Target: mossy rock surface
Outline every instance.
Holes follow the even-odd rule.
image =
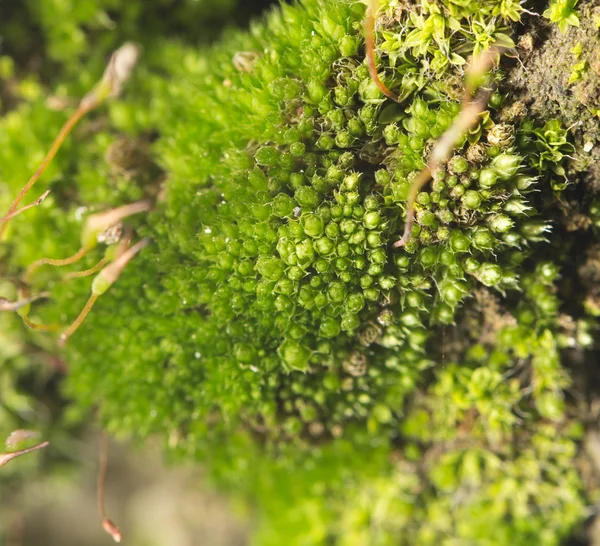
[[[162,37],[134,77],[124,97],[81,126],[36,190],[53,189],[45,204],[15,219],[3,248],[5,275],[14,277],[40,256],[66,256],[77,249],[82,221],[88,213],[147,197],[157,202],[154,211],[132,221],[136,234],[152,241],[106,293],[60,355],[70,370],[64,385],[73,421],[97,407],[110,433],[140,439],[159,433],[173,457],[203,460],[219,484],[259,504],[256,544],[558,544],[581,527],[596,487],[583,447],[595,390],[589,379],[598,357],[598,230],[600,226],[597,166],[599,123],[592,92],[597,78],[593,57],[571,83],[565,55],[544,79],[553,47],[585,46],[578,56],[593,55],[598,34],[592,2],[577,7],[579,28],[564,7],[561,29],[546,21],[542,35],[527,49],[533,24],[518,3],[491,0],[472,4],[439,1],[417,5],[383,2],[377,20],[378,67],[383,81],[402,99],[399,105],[385,98],[370,77],[364,55],[364,4],[337,0],[306,0],[276,8],[245,31],[233,30],[208,49]],[[408,190],[436,142],[460,112],[465,64],[470,56],[496,41],[517,47],[523,61],[505,57],[491,78],[497,86],[488,109],[417,198],[415,227],[405,248],[393,248],[403,230]],[[18,104],[1,119],[2,207],[6,209],[67,113],[47,111],[43,85],[16,78]],[[36,274],[33,287],[52,290],[53,301],[34,307],[35,320],[63,324],[76,316],[89,295],[89,281],[64,281],[64,271],[47,267]],[[24,335],[16,316],[1,317],[14,340],[56,353],[49,335]],[[63,95],[81,94],[99,73],[91,65]],[[88,268],[101,257],[101,251],[86,258]],[[1,356],[14,363],[17,350]],[[65,52],[65,74],[73,73]]]

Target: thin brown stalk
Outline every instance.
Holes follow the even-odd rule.
[[[9,220],[22,213],[32,208],[39,206],[51,192],[51,190],[48,190],[42,194],[37,200],[32,203],[14,211],[13,213],[9,214],[5,217],[5,220]]]
[[[69,257],[62,259],[42,258],[32,263],[27,270],[25,274],[25,281],[29,282],[34,272],[42,265],[50,265],[59,267],[74,264],[85,256],[90,249],[82,247],[76,253]]]
[[[111,536],[115,542],[120,543],[122,539],[122,534],[118,527],[107,517],[105,512],[104,491],[108,461],[108,450],[107,439],[103,430],[100,434],[99,453],[99,466],[97,484],[97,498],[98,510],[104,531]]]
[[[474,60],[466,74],[465,94],[463,100],[461,111],[451,127],[438,139],[431,152],[426,166],[419,174],[410,187],[406,205],[406,220],[403,234],[400,240],[393,244],[395,248],[404,246],[410,238],[414,222],[414,209],[416,198],[419,192],[431,178],[433,172],[449,159],[455,147],[467,132],[475,126],[481,113],[485,110],[493,90],[491,86],[482,89],[473,101],[472,95],[476,81],[494,65],[506,48],[501,46],[494,46]]]
[[[99,295],[92,293],[84,307],[78,316],[75,320],[61,335],[59,339],[59,345],[64,346],[69,338],[80,326],[84,321],[98,299]]]
[[[14,459],[21,456],[44,448],[49,445],[49,441],[45,441],[41,443],[29,448],[13,452],[8,453],[0,454],[0,468],[7,464]]]
[[[364,23],[365,31],[365,44],[367,64],[371,78],[382,93],[389,98],[399,103],[399,97],[389,89],[382,81],[379,76],[376,65],[375,42],[375,20],[378,4],[378,0],[370,0],[369,4],[366,11]]]
[[[70,118],[64,124],[38,169],[21,190],[11,205],[7,213],[2,220],[0,224],[0,240],[8,223],[11,218],[12,218],[22,200],[44,172],[57,153],[66,138],[77,124],[94,106],[91,102],[87,105],[80,105]]]
[[[50,292],[43,292],[32,296],[23,298],[16,301],[12,301],[5,299],[7,298],[0,297],[0,311],[17,311],[22,308],[37,300],[46,298],[50,297]]]
[[[25,315],[21,315],[21,317],[26,326],[33,330],[50,332],[51,331],[57,331],[61,329],[61,325],[57,324],[42,324],[36,323],[32,321]]]
[[[65,276],[65,279],[68,280],[74,278],[80,278],[88,276],[98,272],[109,262],[109,258],[103,257],[97,264],[90,268],[85,270],[70,273]]]

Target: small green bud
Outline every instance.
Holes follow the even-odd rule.
[[[376,248],[382,245],[381,237],[381,233],[378,231],[374,232],[372,231],[367,233],[367,245],[371,248]]]
[[[330,283],[327,293],[330,300],[335,303],[339,303],[343,302],[346,296],[347,292],[346,285],[341,282],[333,281],[335,282]]]
[[[308,370],[309,360],[311,353],[309,349],[303,345],[295,341],[288,340],[279,346],[278,353],[284,364],[286,366],[294,370],[304,371]]]
[[[388,146],[392,146],[398,144],[399,134],[400,136],[400,130],[396,124],[389,124],[384,127],[383,134],[385,141]]]
[[[338,242],[336,249],[338,256],[342,257],[346,257],[350,255],[351,250],[350,246],[348,242],[343,240]]]
[[[298,258],[301,262],[311,262],[314,258],[314,250],[313,245],[311,240],[305,239],[296,245],[296,254]]]
[[[454,213],[447,209],[437,210],[436,215],[438,218],[442,223],[447,224],[453,221],[454,219]]]
[[[448,241],[451,249],[457,252],[468,252],[471,242],[460,230],[453,230],[450,235]]]
[[[365,228],[371,230],[376,228],[379,224],[381,220],[381,214],[377,211],[373,210],[366,213],[363,217],[363,224]]]
[[[448,163],[448,170],[453,174],[460,174],[465,173],[469,169],[469,165],[468,161],[464,158],[460,156],[453,156]]]
[[[375,180],[376,184],[383,186],[387,186],[390,183],[391,179],[389,172],[385,169],[380,169],[375,172]]]
[[[304,270],[301,267],[294,265],[293,266],[289,268],[287,272],[287,276],[290,280],[294,281],[298,281],[303,278],[306,274]]]
[[[480,207],[482,200],[481,195],[476,191],[472,190],[468,190],[462,197],[462,202],[464,206],[470,209],[476,209]]]
[[[395,283],[395,278],[389,275],[383,275],[378,278],[378,282],[382,290],[390,290],[395,287],[396,281]]]
[[[450,229],[445,226],[440,226],[436,231],[436,236],[439,241],[442,242],[446,241],[449,237],[451,232]]]
[[[293,307],[292,300],[288,296],[284,295],[279,295],[275,300],[275,306],[277,310],[281,312],[285,312],[290,311]]]
[[[466,190],[465,186],[462,184],[458,184],[451,190],[450,194],[452,198],[457,199],[463,196]]]
[[[287,217],[292,215],[295,204],[294,200],[288,195],[283,193],[280,193],[274,197],[272,203],[272,211],[275,216],[280,217]]]
[[[340,53],[344,57],[353,57],[358,53],[359,42],[358,37],[346,34],[339,40],[338,45]]]
[[[290,279],[286,278],[281,278],[277,283],[274,288],[274,292],[283,294],[287,295],[291,295],[294,291],[294,283]]]
[[[345,305],[346,310],[351,313],[356,314],[362,310],[365,304],[364,297],[362,294],[350,294],[346,300]]]
[[[498,176],[497,172],[493,169],[489,168],[484,168],[479,173],[479,186],[482,188],[490,188],[494,186],[498,181]]]
[[[367,211],[373,211],[378,210],[380,206],[380,202],[378,198],[374,195],[369,195],[365,197],[364,202],[364,206]]]
[[[418,253],[418,260],[423,268],[431,268],[436,264],[437,260],[437,253],[435,249],[431,247],[423,247]]]
[[[480,267],[476,274],[477,278],[486,286],[490,287],[499,284],[502,280],[503,276],[501,267],[495,264],[489,263],[483,263]]]
[[[334,239],[338,237],[339,233],[339,226],[338,224],[334,222],[329,222],[331,223],[328,223],[325,229],[325,233],[329,238]]]
[[[98,296],[103,294],[111,287],[112,283],[104,277],[101,271],[99,274],[94,277],[91,288],[92,294]]]
[[[324,133],[318,139],[315,144],[315,147],[320,150],[331,150],[335,145],[335,138],[328,134]]]
[[[290,155],[293,157],[303,157],[306,152],[306,146],[304,143],[300,142],[295,142],[290,145],[289,151],[290,149]]]
[[[504,180],[508,180],[517,174],[518,171],[521,166],[521,157],[515,154],[501,154],[493,159],[492,164],[499,177]]]
[[[362,175],[362,173],[352,173],[343,178],[343,186],[346,190],[350,191],[354,191],[358,189]]]
[[[355,141],[355,137],[351,135],[348,131],[340,130],[342,131],[337,132],[335,138],[335,143],[338,148],[346,149],[351,147]]]
[[[475,274],[479,269],[481,265],[479,261],[472,257],[467,257],[463,262],[463,267],[465,272],[469,274]]]
[[[260,274],[266,279],[275,282],[279,280],[283,274],[284,270],[284,263],[279,259],[272,257],[261,256],[256,263],[256,267]]]
[[[266,190],[268,183],[267,178],[263,171],[256,166],[248,175],[248,180],[250,184],[255,190],[262,191]]]
[[[340,333],[341,329],[339,322],[335,319],[330,317],[325,317],[321,323],[319,329],[319,333],[322,337],[329,338],[334,338]]]
[[[438,303],[433,310],[433,316],[436,321],[442,324],[451,324],[454,320],[454,312],[452,307],[445,303]]]
[[[405,294],[405,304],[409,307],[422,310],[425,309],[425,299],[424,295],[420,292],[416,291],[412,291]]]
[[[488,228],[479,227],[474,231],[472,239],[475,247],[481,250],[491,250],[493,247],[496,240]]]
[[[266,145],[259,148],[256,152],[255,156],[255,160],[258,165],[270,167],[276,165],[280,154],[279,150],[273,146]]]
[[[467,291],[466,283],[460,281],[447,279],[439,283],[439,290],[442,300],[444,301],[452,307],[454,307],[460,302]]]
[[[359,245],[365,241],[366,237],[366,233],[364,229],[360,228],[356,231],[349,237],[348,242],[353,245]]]
[[[387,254],[385,250],[381,249],[377,249],[372,251],[369,253],[369,259],[372,263],[384,265],[387,261]]]
[[[506,233],[512,229],[514,225],[514,223],[510,217],[505,214],[497,214],[492,216],[488,220],[488,225],[491,230],[496,233]]]
[[[347,313],[342,316],[341,325],[341,329],[344,331],[351,332],[357,329],[360,325],[360,320],[356,314]]]
[[[551,230],[550,225],[542,220],[533,219],[522,223],[520,227],[520,231],[526,238],[531,239],[536,239],[540,238],[543,234]]]
[[[380,293],[379,289],[372,287],[364,290],[363,294],[364,294],[365,298],[371,301],[376,301],[379,299]]]
[[[303,208],[312,209],[316,208],[320,201],[319,194],[312,187],[304,186],[297,189],[295,193],[295,198],[298,204]]]
[[[303,226],[304,232],[311,237],[319,237],[323,233],[324,229],[324,224],[323,220],[320,216],[313,214],[304,215],[301,219],[301,222]]]
[[[367,274],[363,275],[360,279],[360,284],[363,289],[369,288],[373,284],[374,280],[372,276]]]
[[[428,192],[421,192],[417,194],[416,201],[419,204],[425,206],[429,204],[430,204],[431,200],[430,195]]]

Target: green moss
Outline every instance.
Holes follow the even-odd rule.
[[[277,9],[245,32],[233,31],[207,51],[170,43],[137,73],[123,102],[113,102],[103,120],[110,128],[83,127],[36,189],[54,190],[44,205],[14,220],[6,245],[7,271],[14,275],[40,256],[64,256],[77,248],[83,215],[160,193],[154,212],[136,222],[137,234],[153,240],[102,298],[65,350],[70,371],[65,388],[75,416],[98,405],[110,432],[142,439],[158,432],[177,456],[203,459],[217,479],[256,501],[262,510],[256,541],[261,544],[431,544],[446,540],[482,544],[556,544],[585,518],[583,482],[574,467],[581,429],[565,405],[564,391],[572,384],[560,349],[578,344],[583,354],[595,322],[582,323],[578,337],[562,331],[565,295],[558,279],[577,252],[565,233],[552,231],[558,197],[569,194],[569,156],[576,151],[563,122],[507,113],[503,72],[493,75],[500,88],[488,111],[417,198],[413,236],[402,250],[391,247],[402,231],[407,191],[428,157],[429,150],[459,113],[464,60],[495,41],[511,44],[512,23],[520,20],[521,4],[489,1],[466,5],[447,2],[426,3],[418,13],[384,1],[380,16],[378,65],[386,84],[404,100],[401,105],[385,100],[369,76],[363,53],[362,24],[364,5],[333,0],[307,0]],[[5,209],[66,114],[43,109],[40,93],[0,120],[2,180],[10,181],[0,200]],[[63,323],[75,317],[89,295],[89,281],[62,282],[62,273],[47,267],[34,278],[35,289],[51,286],[54,302],[33,307],[40,320]],[[160,133],[152,148],[157,165],[146,157],[137,170],[101,156],[124,145],[123,132],[144,151],[151,129]],[[589,293],[574,296],[571,306],[582,306]],[[94,66],[83,74],[93,82]]]

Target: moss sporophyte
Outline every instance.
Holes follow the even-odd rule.
[[[472,544],[558,544],[586,517],[586,495],[581,446],[585,418],[567,394],[573,388],[571,356],[589,364],[598,314],[595,171],[577,171],[583,153],[578,128],[530,109],[530,100],[512,92],[511,74],[529,59],[515,44],[532,23],[519,2],[493,0],[468,4],[440,0],[417,3],[307,0],[279,6],[248,31],[235,31],[205,51],[161,36],[131,83],[132,98],[106,102],[107,115],[81,134],[87,145],[55,156],[66,178],[56,175],[44,203],[27,209],[16,204],[6,232],[8,274],[24,279],[8,283],[0,317],[13,336],[48,350],[45,335],[18,328],[16,311],[31,325],[52,327],[78,316],[61,336],[69,372],[63,386],[78,416],[95,407],[110,434],[143,438],[159,433],[174,456],[203,460],[216,481],[256,502],[262,515],[255,532],[256,544],[435,544],[445,540]],[[115,167],[114,146],[126,139],[155,158],[132,169]],[[15,111],[35,127],[48,126],[46,109]],[[545,24],[568,20],[564,40],[577,28],[562,6]],[[18,158],[27,134],[14,130],[11,154]],[[101,516],[113,537],[120,533],[106,518],[99,484]],[[586,143],[598,122],[585,117]],[[568,83],[570,71],[563,80],[566,94],[585,80]],[[577,19],[586,30],[585,2]],[[90,291],[81,277],[95,275]]]

